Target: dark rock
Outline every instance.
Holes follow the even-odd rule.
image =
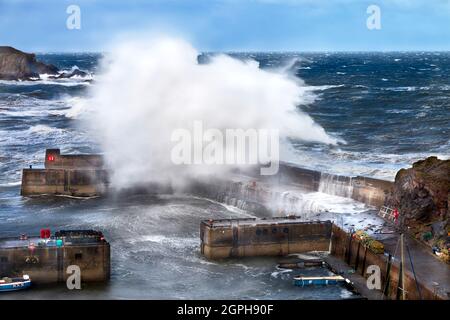
[[[83,77],[87,76],[87,73],[78,69],[75,69],[70,72],[61,73],[61,74],[53,78],[59,79],[68,78],[70,78],[76,76]]]
[[[431,225],[433,235],[439,238],[442,237],[446,236],[446,221],[440,221],[436,222]]]
[[[0,46],[0,79],[5,80],[24,80],[39,79],[39,74],[47,74],[54,75],[58,73],[58,68],[53,65],[48,65],[36,60],[35,54],[26,53],[8,46]]]
[[[393,191],[387,195],[385,203],[387,206],[398,208],[400,215],[400,221],[403,226],[411,227],[417,230],[423,230],[426,223],[433,223],[433,233],[434,237],[439,238],[446,236],[448,223],[450,216],[449,202],[450,196],[450,160],[441,160],[436,157],[430,157],[424,160],[420,161],[413,164],[412,168],[406,169],[401,169],[396,176]]]

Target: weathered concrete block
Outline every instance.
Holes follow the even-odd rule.
[[[65,282],[70,275],[66,272],[68,266],[73,265],[80,267],[81,273],[81,281],[86,282],[101,282],[109,280],[110,276],[110,245],[106,240],[84,234],[85,231],[75,231],[81,234],[77,239],[69,239],[64,236],[54,237],[50,242],[43,244],[42,240],[37,237],[32,237],[25,240],[19,240],[15,238],[0,239],[0,275],[9,276],[21,276],[24,274],[28,274],[34,283],[48,283]],[[54,244],[49,244],[56,239],[62,239],[63,245],[59,247]]]
[[[201,238],[201,252],[207,257],[211,259],[233,257],[284,255],[292,253],[297,253],[313,251],[328,251],[330,241],[332,225],[330,221],[322,222],[302,222],[296,217],[289,218],[281,217],[280,218],[260,219],[242,219],[203,221],[200,228]]]
[[[45,169],[23,169],[22,178],[21,195],[27,196],[38,195],[64,195],[82,197],[98,196],[105,193],[109,183],[107,170],[103,169],[103,158],[99,155],[61,155],[59,149],[46,149]]]

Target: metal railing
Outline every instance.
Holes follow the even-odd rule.
[[[386,206],[382,206],[379,211],[378,215],[383,218],[386,219],[393,221],[395,221],[396,220],[394,214],[394,209],[391,208]]]

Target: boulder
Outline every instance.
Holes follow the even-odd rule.
[[[402,169],[396,175],[393,191],[386,196],[385,205],[392,207],[398,208],[400,215],[400,223],[405,226],[418,230],[424,230],[425,224],[433,223],[433,236],[436,240],[447,236],[447,231],[448,223],[450,216],[449,204],[450,180],[450,160],[441,160],[436,157],[431,157],[414,163],[412,168]]]
[[[58,68],[50,64],[48,65],[44,63],[37,61],[35,54],[26,53],[8,46],[0,46],[0,79],[5,80],[32,80],[39,79],[39,74],[47,74],[54,75],[58,74]]]
[[[87,73],[78,69],[74,69],[70,72],[64,72],[53,78],[59,79],[70,78],[76,76],[80,77],[84,77],[87,76]]]

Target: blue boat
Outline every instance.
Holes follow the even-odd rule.
[[[4,278],[0,279],[0,292],[4,292],[15,291],[26,289],[30,287],[31,285],[31,281],[28,275],[25,275],[21,278]]]
[[[319,286],[330,285],[336,285],[345,283],[346,279],[341,276],[328,276],[310,277],[296,276],[298,277],[294,277],[294,283],[296,286],[300,286],[302,287],[307,286],[311,286],[315,285]]]

